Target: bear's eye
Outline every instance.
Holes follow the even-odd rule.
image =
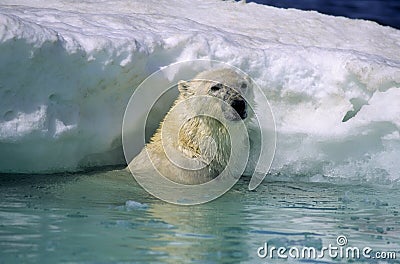
[[[246,83],[242,83],[241,85],[241,89],[245,90],[247,88],[247,84]]]
[[[214,92],[220,90],[222,86],[220,85],[222,84],[217,84],[213,86],[209,89]]]

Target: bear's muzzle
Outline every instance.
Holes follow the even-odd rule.
[[[232,121],[236,121],[243,120],[247,118],[247,104],[245,100],[240,96],[238,96],[233,99],[229,100],[227,105],[224,104],[222,107],[222,110],[226,119]]]

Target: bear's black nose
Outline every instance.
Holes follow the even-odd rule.
[[[241,118],[241,119],[245,119],[247,117],[246,108],[246,102],[244,100],[240,99],[234,99],[231,104],[232,108],[234,108]]]

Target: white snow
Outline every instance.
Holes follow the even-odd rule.
[[[287,175],[330,179],[343,178],[361,181],[392,182],[400,180],[400,102],[400,31],[371,22],[323,15],[313,12],[279,9],[260,5],[217,0],[133,1],[116,0],[112,1],[0,0],[0,172],[38,173],[49,172],[73,171],[88,167],[124,163],[121,145],[121,124],[124,110],[132,92],[149,74],[173,62],[202,58],[214,59],[234,65],[249,73],[262,88],[270,101],[277,125],[278,139],[276,156],[272,166],[274,176]]]

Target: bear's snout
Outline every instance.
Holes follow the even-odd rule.
[[[240,117],[241,119],[245,119],[247,116],[246,107],[246,103],[244,99],[234,99],[231,104],[231,106],[237,113]]]
[[[236,96],[232,98],[232,97],[227,100],[227,104],[222,105],[222,110],[224,114],[225,118],[231,121],[237,121],[246,119],[248,115],[247,114],[247,104],[245,100],[244,100],[242,96]]]

